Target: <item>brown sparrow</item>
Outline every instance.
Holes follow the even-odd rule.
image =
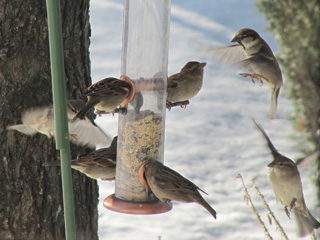
[[[96,125],[92,119],[85,117],[85,121],[77,120],[73,120],[75,116],[78,109],[77,107],[82,104],[82,100],[67,100],[67,109],[69,132],[70,140],[74,143],[78,145],[86,145],[92,148],[96,148],[96,144],[100,144],[107,145],[111,143],[111,139],[108,135],[104,133],[102,129]],[[8,126],[7,129],[10,130],[16,130],[25,134],[30,135],[34,135],[38,132],[45,135],[49,138],[55,137],[55,133],[54,114],[53,106],[33,108],[29,109],[25,111],[22,115],[22,124]]]
[[[100,179],[106,181],[106,180],[111,181],[115,179],[116,166],[117,146],[117,136],[113,138],[111,145],[107,148],[102,148],[88,154],[84,154],[80,155],[75,159],[71,160],[71,167],[76,170],[80,171],[89,177],[95,179]],[[56,162],[49,162],[44,165],[47,166],[60,165],[60,161]]]
[[[309,211],[305,203],[300,175],[295,162],[288,158],[280,154],[276,149],[269,138],[267,134],[264,130],[258,123],[254,121],[255,124],[262,133],[266,139],[274,159],[268,166],[271,169],[269,177],[270,181],[271,181],[276,198],[281,204],[285,206],[285,212],[290,219],[290,214],[288,210],[288,206],[293,211],[298,227],[298,232],[301,237],[311,233],[316,229],[320,227],[320,223],[315,219]]]
[[[167,104],[169,108],[171,104],[179,102],[186,102],[186,105],[189,104],[188,100],[195,96],[200,90],[203,82],[204,68],[206,65],[206,63],[202,63],[191,61],[186,64],[181,70],[180,72],[175,74],[168,77],[167,88]]]
[[[95,107],[98,114],[100,114],[100,111],[112,113],[120,104],[124,110],[127,106],[128,102],[133,98],[134,94],[134,87],[130,79],[124,75],[119,79],[111,77],[106,78],[92,85],[87,88],[83,95],[87,97],[87,102],[77,114],[76,113],[75,119],[78,118],[83,119],[87,113],[91,108]]]
[[[147,160],[140,168],[138,174],[139,179],[140,183],[146,187],[146,192],[152,192],[160,201],[167,202],[173,200],[183,202],[195,202],[201,205],[210,212],[210,213],[216,219],[216,212],[203,198],[200,194],[198,190],[199,190],[206,194],[206,193],[193,183],[185,178],[175,171],[162,164],[161,162],[154,160]]]
[[[219,61],[228,65],[234,66],[246,71],[248,73],[239,73],[244,77],[249,77],[254,84],[254,78],[260,81],[262,85],[264,83],[269,85],[271,89],[271,103],[268,117],[271,119],[275,119],[276,115],[277,101],[280,90],[283,84],[282,75],[279,65],[271,49],[265,41],[260,36],[256,31],[248,28],[245,28],[238,31],[235,36],[230,42],[236,42],[239,44],[221,48],[208,50],[213,54],[215,54],[214,58],[220,58]]]

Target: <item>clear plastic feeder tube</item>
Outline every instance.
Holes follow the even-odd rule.
[[[118,139],[118,150],[116,184],[116,189],[115,193],[116,197],[124,200],[141,202],[149,200],[144,188],[138,180],[137,175],[138,169],[143,161],[148,158],[152,158],[163,162],[166,93],[168,54],[169,26],[170,12],[170,0],[159,0],[155,1],[145,0],[126,0],[124,12],[124,27],[122,61],[122,74],[128,76],[134,83],[138,92],[129,106],[126,115],[119,115]]]
[[[138,180],[137,171],[145,159],[154,159],[163,162],[164,144],[164,137],[166,106],[167,71],[170,16],[171,0],[125,0],[124,19],[123,45],[122,56],[122,75],[128,76],[134,83],[136,90],[136,95],[129,104],[126,116],[119,113],[118,138],[118,145],[116,179],[115,198],[126,201],[140,203],[148,203],[157,201],[145,192],[145,188]]]

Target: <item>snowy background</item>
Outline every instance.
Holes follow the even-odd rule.
[[[210,194],[204,197],[217,212],[217,221],[197,203],[186,204],[175,202],[172,210],[164,214],[145,216],[129,215],[112,212],[102,206],[103,199],[114,192],[114,183],[99,181],[100,191],[99,218],[99,236],[101,240],[112,239],[130,240],[135,239],[161,240],[246,239],[266,239],[250,208],[243,199],[243,188],[240,180],[235,178],[240,172],[248,186],[252,177],[257,177],[256,182],[290,239],[297,239],[295,221],[287,218],[281,205],[277,203],[269,181],[267,164],[272,160],[264,138],[251,122],[251,116],[261,123],[280,152],[293,159],[302,157],[299,146],[308,146],[302,134],[294,130],[289,119],[293,111],[292,102],[286,98],[286,82],[281,92],[279,100],[277,119],[273,121],[267,119],[270,100],[270,91],[268,86],[253,85],[249,79],[243,79],[234,70],[221,67],[205,58],[202,51],[208,47],[229,45],[230,41],[238,30],[245,27],[253,28],[268,42],[275,53],[278,49],[275,39],[266,29],[267,25],[262,14],[258,12],[252,0],[198,0],[172,0],[170,34],[168,75],[179,72],[185,63],[192,60],[209,62],[205,68],[204,85],[200,92],[186,109],[175,108],[166,114],[165,164],[177,171]],[[94,82],[110,76],[119,77],[121,68],[121,57],[123,4],[123,0],[93,0],[90,10],[92,33],[90,50],[91,54],[92,78]],[[311,212],[319,219],[319,212],[316,208],[317,203],[315,186],[311,180],[312,166],[301,172],[306,202]],[[280,233],[276,229],[275,225],[269,225],[266,216],[266,212],[254,189],[249,189],[253,201],[274,239],[281,239]],[[96,122],[112,135],[117,135],[117,117],[103,116]]]

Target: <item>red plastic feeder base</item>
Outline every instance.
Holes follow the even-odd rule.
[[[110,210],[121,213],[140,215],[157,214],[158,214],[170,211],[172,208],[172,203],[165,203],[158,200],[159,201],[149,202],[132,202],[119,199],[115,197],[115,194],[113,194],[104,199],[103,206]]]

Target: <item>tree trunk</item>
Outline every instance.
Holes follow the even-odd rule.
[[[21,114],[28,108],[42,106],[48,106],[52,101],[46,3],[45,1],[22,0],[0,0],[0,127],[0,239],[65,239],[60,167],[43,167],[45,162],[56,161],[59,154],[52,140],[43,135],[38,134],[33,137],[26,136],[16,131],[7,131],[6,126],[21,123]],[[90,83],[89,38],[90,34],[89,15],[89,0],[61,0],[67,93],[67,98],[79,98],[81,93]],[[97,217],[98,189],[97,182],[73,170],[73,178],[77,239],[97,239]],[[72,145],[71,149],[72,157],[86,150]]]

